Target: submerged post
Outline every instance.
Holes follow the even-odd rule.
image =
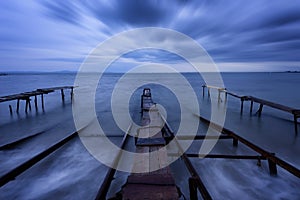
[[[25,107],[25,111],[27,114],[28,110],[28,104],[29,102],[27,98],[26,100]]]
[[[241,98],[241,105],[240,114],[243,114],[243,110],[244,98]]]
[[[9,107],[10,115],[14,115],[13,114],[12,106],[10,104]]]
[[[31,100],[29,96],[28,101],[29,109],[31,112]]]
[[[269,159],[268,158],[268,162],[270,175],[277,175],[277,168],[276,163],[275,163]]]
[[[190,199],[193,200],[198,200],[197,192],[197,188],[195,183],[195,179],[194,177],[190,177],[189,180],[189,187]]]
[[[234,138],[233,139],[233,146],[236,147],[238,146],[238,139]]]
[[[19,111],[20,99],[17,99],[17,105],[16,112],[19,113]]]
[[[42,105],[42,109],[44,112],[44,96],[45,95],[41,94],[41,99]]]
[[[261,103],[259,107],[259,108],[258,112],[257,110],[258,116],[261,116],[261,113],[263,108],[263,104]]]
[[[61,96],[63,103],[65,100],[65,98],[64,91],[65,90],[61,89]]]
[[[37,112],[38,110],[37,99],[37,95],[33,96],[36,98],[34,98],[35,108]]]
[[[250,110],[250,114],[252,114],[253,106],[253,101],[251,100]]]
[[[298,117],[297,114],[294,114],[294,120],[295,132],[296,136],[298,133],[298,120],[297,122]]]
[[[74,91],[72,90],[74,90],[72,86],[71,90],[71,94],[70,92],[71,98],[72,101],[73,99],[73,95]]]

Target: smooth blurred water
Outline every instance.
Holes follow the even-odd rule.
[[[261,193],[258,197],[268,197],[296,199],[298,194],[293,187],[300,187],[299,181],[280,169],[279,179],[269,178],[267,164],[263,164],[263,168],[258,168],[249,161],[192,160],[215,197],[225,193],[225,198],[232,198],[236,195],[242,197],[244,193],[252,198],[256,198],[255,189]],[[240,100],[228,96],[225,126],[242,136],[284,159],[299,168],[300,164],[299,156],[300,152],[299,136],[295,136],[292,114],[266,107],[265,106],[261,118],[254,114],[259,105],[254,105],[254,111],[251,116],[249,112],[250,102],[245,102],[244,113],[240,116]],[[14,112],[12,117],[9,113],[8,105],[16,106],[16,101],[4,103],[0,103],[0,145],[45,130],[44,139],[53,141],[60,136],[75,130],[72,113],[70,96],[66,93],[66,102],[62,103],[59,91],[45,95],[45,112],[40,107],[37,112],[32,104],[32,111],[25,115],[23,101],[21,104],[21,109],[19,115]],[[249,95],[300,109],[300,73],[223,73],[222,77],[226,88],[230,91],[243,95]],[[168,114],[167,119],[172,128],[176,133],[180,119],[180,111],[178,99],[168,88],[155,84],[162,79],[179,88],[184,96],[183,86],[176,82],[171,74],[153,74],[153,84],[141,86],[131,96],[129,106],[131,117],[135,122],[139,124],[140,98],[143,87],[151,87],[152,95],[154,101],[164,106]],[[40,88],[73,85],[76,74],[13,74],[6,76],[0,76],[0,96],[30,91]],[[111,98],[113,89],[123,74],[105,74],[99,82],[95,102],[96,112],[99,122],[107,135],[123,135],[122,131],[115,122],[111,110]],[[67,148],[66,155],[57,153],[58,160],[73,159],[71,155],[86,156],[90,158],[85,162],[91,162],[92,169],[87,170],[88,164],[79,164],[79,160],[74,161],[79,165],[77,169],[70,169],[73,177],[81,169],[87,173],[84,181],[88,188],[79,192],[81,197],[94,195],[98,187],[94,185],[97,181],[92,181],[90,187],[88,180],[93,178],[93,172],[100,173],[98,180],[105,175],[105,169],[100,172],[95,168],[106,168],[95,160],[85,151],[78,149],[84,149],[78,139],[75,143],[76,149],[72,147]],[[198,98],[200,107],[200,114],[209,119],[212,100],[208,98],[206,93],[203,99],[202,90],[203,79],[197,74],[183,74],[192,86]],[[27,149],[29,145],[24,144],[18,149],[0,152],[0,161],[3,165],[0,172],[5,171],[5,166],[14,165],[18,160],[22,161],[24,155],[20,156],[25,149],[29,155],[37,149],[48,145],[46,141],[38,144],[38,137],[34,148]],[[50,195],[62,185],[67,190],[73,191],[72,185],[80,184],[79,178],[72,182],[72,178],[63,176],[71,180],[62,182],[55,175],[57,170],[66,170],[66,166],[61,167],[52,165],[53,171],[47,171],[49,177],[55,176],[52,182],[48,180],[41,180],[37,177],[30,179],[31,173],[22,175],[24,179],[33,181],[31,187],[39,183],[58,184],[51,189]],[[237,149],[232,148],[231,143],[222,142],[214,148],[213,152],[222,153],[226,152],[233,153],[249,153],[249,149],[240,144]],[[187,191],[186,185],[181,176],[187,176],[178,165],[182,162],[172,164],[178,177],[177,183],[182,186],[183,190]],[[47,194],[47,188],[43,188],[44,192],[31,192],[27,198],[50,198]],[[2,197],[8,197],[12,194],[11,190],[15,187],[13,182],[2,188]],[[255,181],[248,184],[256,187],[251,189],[246,186],[247,178],[241,175],[248,171]],[[137,74],[132,77],[132,84],[144,78],[144,74]],[[272,194],[271,190],[279,190],[285,188],[282,195]],[[27,192],[21,189],[13,195],[17,198]],[[238,184],[239,191],[232,190],[228,187],[222,187],[227,184],[233,187]],[[24,181],[16,182],[19,188],[24,188]],[[199,134],[205,132],[205,128],[202,124],[199,130]],[[124,94],[129,94],[124,85]],[[224,188],[220,190],[215,189],[214,184],[219,188]],[[200,144],[194,144],[196,150]],[[6,158],[11,154],[9,162]],[[60,196],[65,197],[62,190]],[[113,142],[119,144],[119,139]],[[274,182],[274,186],[267,187]],[[45,169],[44,165],[39,169]],[[229,166],[235,166],[234,170]],[[193,151],[193,147],[189,150]]]

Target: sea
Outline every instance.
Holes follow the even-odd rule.
[[[96,81],[94,105],[95,111],[98,121],[105,133],[116,146],[120,144],[122,137],[115,137],[125,134],[123,129],[114,118],[128,112],[129,120],[138,124],[140,119],[140,98],[143,88],[150,88],[154,102],[163,106],[169,126],[176,132],[180,129],[179,125],[183,117],[181,113],[182,106],[180,98],[192,99],[189,88],[193,90],[192,96],[196,98],[199,109],[189,109],[196,117],[201,116],[211,120],[212,104],[224,114],[224,127],[234,132],[300,169],[300,127],[298,123],[299,135],[295,134],[293,114],[265,106],[260,117],[256,112],[260,105],[254,104],[252,113],[250,113],[250,102],[244,101],[243,113],[240,112],[241,101],[235,97],[229,96],[225,98],[224,93],[220,94],[220,101],[214,94],[208,95],[207,90],[203,91],[202,85],[207,84],[199,73],[181,73],[186,82],[179,81],[178,76],[171,73],[139,74],[132,74],[126,77],[127,81],[121,81],[125,74],[117,73],[101,74],[101,78]],[[77,130],[73,114],[72,106],[79,102],[84,103],[85,93],[75,93],[93,87],[89,82],[89,78],[84,82],[76,82],[77,73],[10,73],[0,76],[0,96],[9,95],[32,91],[41,88],[64,86],[75,86],[73,101],[69,90],[65,90],[65,102],[62,101],[60,91],[44,95],[44,109],[42,109],[40,96],[38,99],[38,110],[31,99],[32,110],[25,113],[25,102],[21,101],[19,113],[16,113],[16,101],[0,102],[0,146],[25,138],[32,136],[14,146],[0,150],[0,176],[49,146],[63,137]],[[94,199],[108,169],[109,168],[92,156],[79,139],[76,138],[4,186],[0,187],[0,199],[51,199],[55,197],[59,199]],[[261,160],[261,166],[257,166],[257,160],[240,160],[191,158],[192,162],[210,193],[214,199],[300,199],[300,180],[279,167],[277,176],[269,176],[268,161]],[[248,95],[291,107],[300,110],[300,73],[270,72],[229,73],[220,73],[223,82],[223,86],[229,91],[240,95]],[[182,160],[178,158],[171,166],[176,182],[182,193],[182,199],[189,197],[188,178],[190,176]],[[232,147],[232,141],[219,140],[212,150],[212,154],[259,155],[239,142],[238,147]],[[111,197],[118,192],[126,181],[128,173],[118,171],[109,193]],[[187,151],[191,153],[198,153],[201,141],[195,141]],[[200,124],[198,128],[197,134],[205,134],[207,130],[206,125]],[[126,102],[128,110],[112,108]],[[83,118],[92,111],[86,109],[78,116]],[[10,115],[9,106],[14,110]],[[96,75],[86,74],[87,77]]]

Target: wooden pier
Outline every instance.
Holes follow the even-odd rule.
[[[143,92],[142,99],[142,124],[146,128],[140,128],[137,132],[136,139],[136,153],[148,153],[162,149],[164,151],[159,151],[158,155],[148,158],[144,158],[136,157],[133,166],[133,173],[128,177],[127,182],[122,191],[123,199],[137,200],[144,199],[178,199],[179,195],[175,183],[174,179],[169,166],[165,167],[167,160],[167,152],[165,148],[166,142],[161,131],[164,123],[161,118],[157,108],[152,101],[150,89],[146,88]],[[149,171],[144,173],[134,173],[138,171]],[[149,126],[150,122],[151,117],[151,126]]]
[[[234,97],[240,99],[241,102],[240,113],[243,114],[244,102],[245,101],[250,101],[250,114],[252,114],[253,110],[253,106],[254,102],[259,104],[259,108],[256,113],[260,117],[264,106],[266,106],[292,114],[293,116],[295,130],[295,134],[299,133],[298,132],[298,118],[300,118],[300,109],[297,109],[293,108],[280,104],[262,99],[256,97],[250,96],[246,96],[244,95],[242,96],[229,91],[224,88],[213,86],[206,85],[202,85],[203,98],[205,94],[205,88],[207,88],[208,94],[209,96],[210,92],[210,89],[214,89],[218,90],[218,101],[222,100],[221,99],[221,93],[225,93],[225,102],[227,99],[227,95],[233,96]]]
[[[42,88],[34,90],[34,91],[27,92],[16,94],[5,96],[1,96],[0,99],[0,103],[3,102],[13,101],[15,100],[17,101],[16,108],[16,112],[19,113],[20,105],[20,101],[25,101],[25,112],[31,111],[31,98],[34,97],[34,103],[36,111],[38,111],[38,102],[37,97],[40,96],[41,100],[42,110],[44,110],[44,95],[47,94],[54,92],[58,90],[61,92],[61,96],[63,103],[65,100],[65,95],[64,91],[68,89],[69,91],[70,89],[71,100],[73,97],[73,89],[76,87],[72,86],[62,86],[60,87]],[[13,110],[11,105],[9,105],[9,110],[11,115],[13,114]]]

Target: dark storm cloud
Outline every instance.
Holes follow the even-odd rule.
[[[87,55],[90,51],[82,51],[86,49],[90,50],[100,42],[119,32],[141,27],[162,27],[172,29],[190,36],[205,48],[216,62],[233,62],[300,61],[300,0],[294,0],[184,0],[77,0],[25,1],[19,2],[12,0],[10,1],[1,1],[0,13],[2,28],[0,35],[2,49],[11,49],[11,44],[38,46],[44,49],[50,46],[55,50],[58,46],[64,52],[79,50],[73,46],[83,45],[77,56],[81,58],[83,54]],[[144,52],[127,55],[140,61],[150,61],[155,59],[159,61],[177,60],[172,54],[148,53]],[[168,38],[157,35],[151,39],[155,42],[165,42]],[[55,58],[61,58],[61,55],[50,55]],[[142,40],[141,36],[136,40]]]

